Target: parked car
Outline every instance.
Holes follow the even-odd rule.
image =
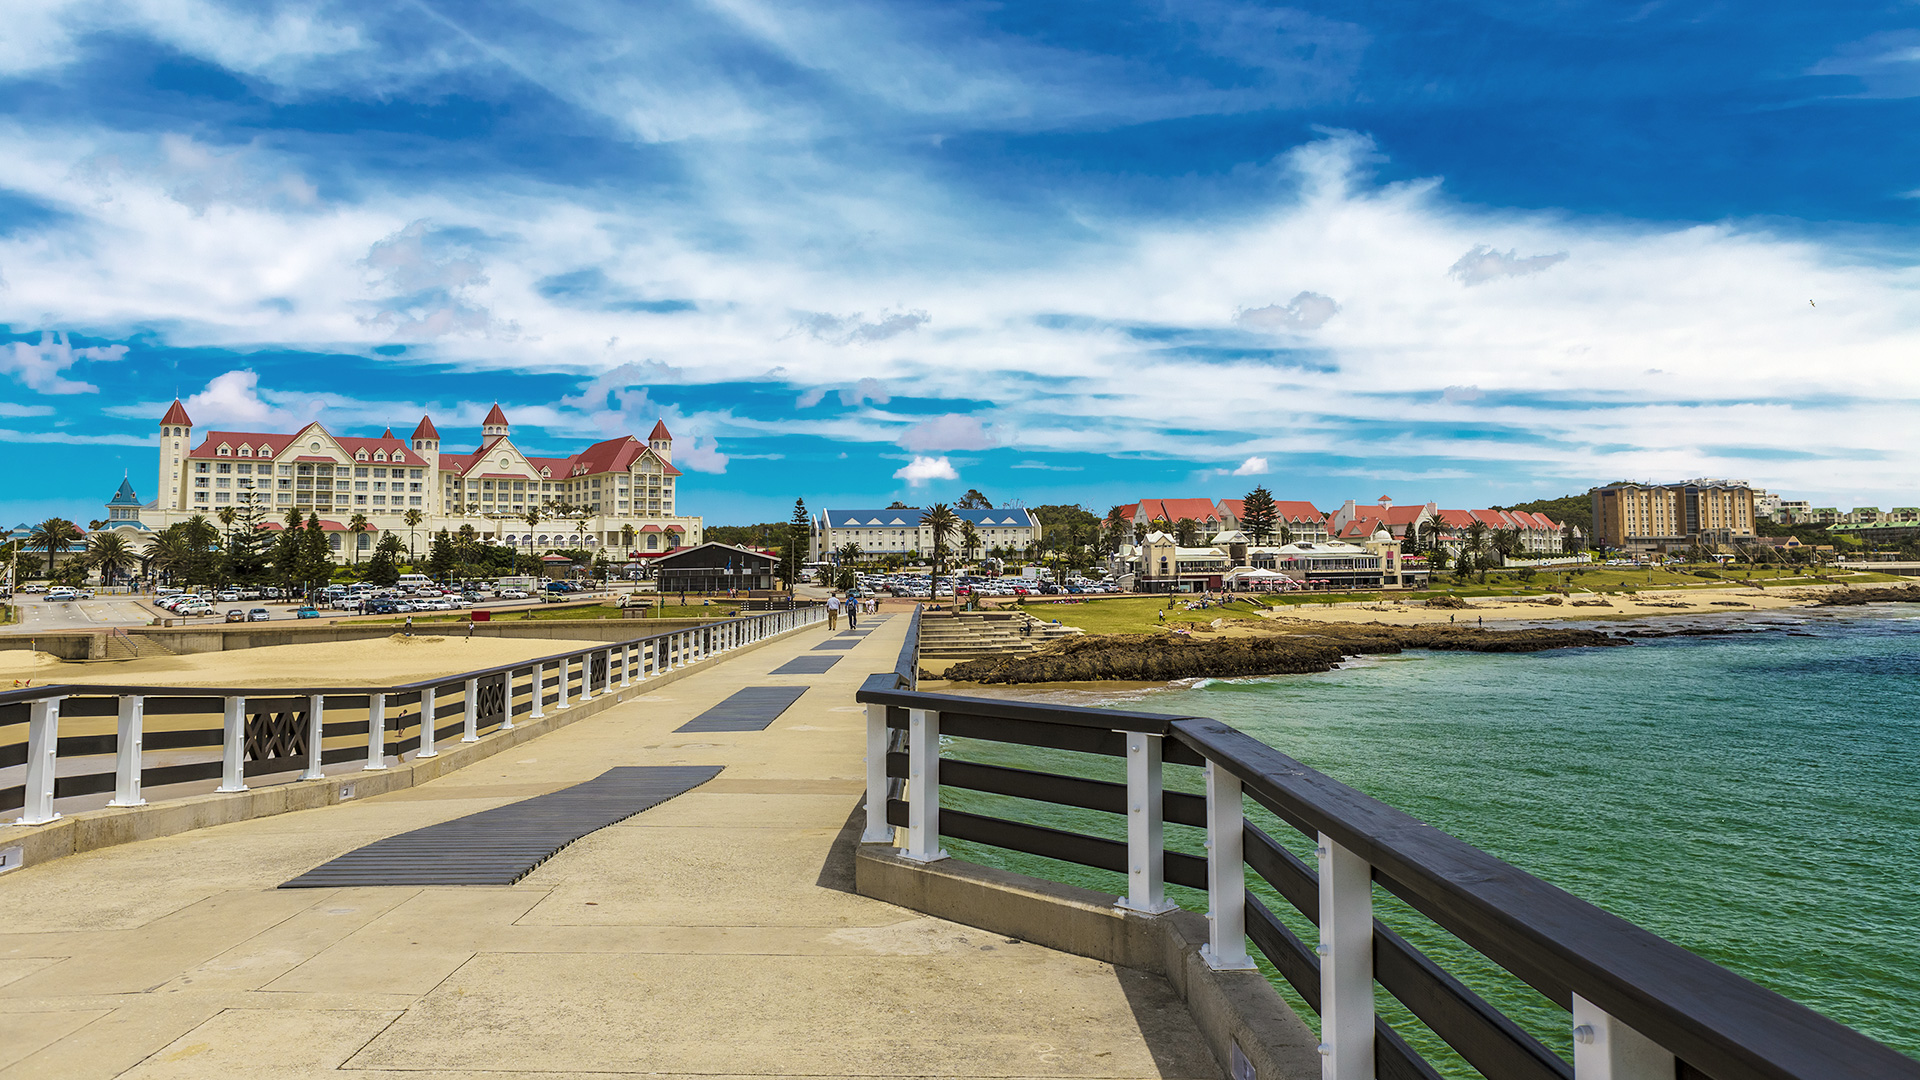
[[[521,600],[528,599],[529,595],[524,590],[514,589],[506,589],[498,592],[495,598],[503,600]]]
[[[246,612],[242,609],[234,608],[236,609],[229,609],[225,614],[225,621],[229,623],[243,622],[247,620]]]
[[[269,621],[271,617],[269,610],[263,607],[257,607],[249,610],[247,614],[247,621]]]
[[[296,611],[296,617],[300,619],[320,618],[320,612],[317,608],[310,606],[303,606]]]

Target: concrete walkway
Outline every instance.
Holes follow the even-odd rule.
[[[76,855],[0,877],[0,1078],[332,1078],[857,1076],[1140,1077],[1220,1075],[1184,1007],[1162,979],[950,924],[852,894],[851,816],[863,790],[864,713],[851,695],[868,672],[891,669],[907,620],[891,620],[844,656],[826,676],[767,675],[828,637],[826,629],[805,630],[426,785],[390,795]],[[279,883],[369,841],[577,783],[616,765],[722,764],[717,780],[570,846],[515,886],[278,890]],[[675,735],[673,729],[743,686],[807,685],[812,688],[767,731]]]

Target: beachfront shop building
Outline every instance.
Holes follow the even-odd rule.
[[[923,524],[924,508],[825,510],[811,521],[809,562],[831,562],[835,553],[851,543],[859,547],[863,559],[893,555],[930,557],[933,549],[932,530]],[[1041,539],[1042,529],[1038,519],[1026,508],[953,509],[957,530],[947,538],[948,551],[963,557],[961,526],[970,523],[978,540],[980,554],[1003,548],[1022,553]]]
[[[254,502],[275,529],[290,510],[320,519],[337,559],[365,558],[384,532],[411,534],[417,547],[435,532],[469,526],[496,542],[537,550],[564,548],[606,550],[613,559],[649,557],[702,541],[703,519],[682,513],[681,473],[672,463],[672,436],[661,421],[645,440],[629,435],[597,442],[565,456],[528,455],[515,444],[507,417],[497,403],[484,419],[476,448],[468,452],[443,451],[440,432],[424,415],[406,440],[395,437],[390,428],[377,437],[338,436],[316,421],[290,432],[199,431],[178,399],[161,418],[157,497],[133,514],[115,513],[109,526],[145,532]],[[364,515],[368,529],[355,535],[348,527],[354,515]]]
[[[1144,539],[1128,566],[1115,569],[1132,573],[1134,591],[1152,593],[1258,589],[1266,591],[1333,590],[1422,587],[1428,582],[1425,560],[1405,558],[1399,541],[1381,528],[1361,543],[1334,541],[1303,541],[1274,546],[1253,546],[1242,531],[1222,531],[1205,547],[1182,547],[1169,533],[1154,531]]]
[[[725,593],[729,591],[768,591],[774,588],[778,558],[768,553],[716,542],[708,542],[662,556],[654,562],[657,591],[662,595],[670,593]]]

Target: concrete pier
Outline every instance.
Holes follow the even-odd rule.
[[[440,778],[389,794],[72,855],[0,876],[0,1078],[335,1078],[812,1076],[1209,1077],[1222,1074],[1183,1001],[1164,979],[916,913],[854,894],[855,809],[863,789],[864,713],[852,693],[868,672],[891,669],[907,620],[895,617],[876,628],[825,675],[769,675],[828,637],[824,628],[799,631]],[[722,765],[716,780],[570,845],[516,885],[279,890],[280,883],[368,842],[588,780],[617,765]],[[767,730],[675,733],[674,729],[745,686],[809,686]]]

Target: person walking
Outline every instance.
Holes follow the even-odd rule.
[[[826,606],[830,630],[836,630],[838,626],[838,619],[841,603],[838,594],[830,593],[826,600]]]
[[[845,607],[848,619],[849,630],[857,629],[858,615],[861,607],[857,590],[849,591]]]
[[[410,613],[405,620],[405,636],[409,637],[413,636],[413,618]]]

